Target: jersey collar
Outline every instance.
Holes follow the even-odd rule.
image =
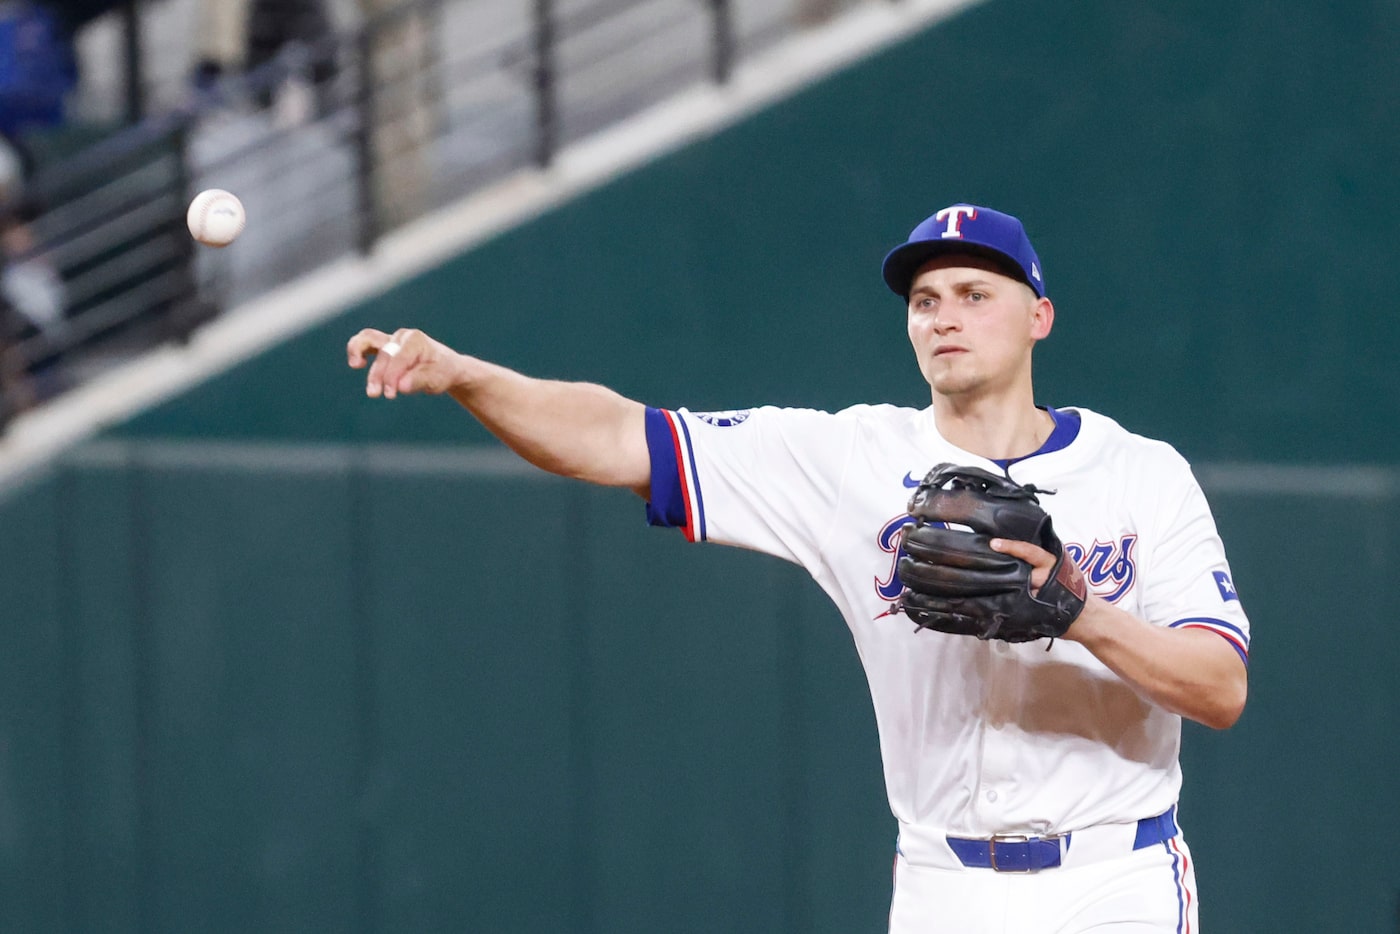
[[[1047,406],[1042,408],[1050,415],[1054,424],[1052,431],[1043,444],[1034,452],[1019,457],[993,460],[1003,471],[1008,470],[1012,465],[1036,456],[1061,450],[1069,446],[1079,434],[1081,423],[1080,413],[1072,409],[1062,412]]]

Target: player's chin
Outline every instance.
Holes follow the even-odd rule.
[[[956,368],[935,363],[925,371],[925,376],[934,392],[942,396],[960,396],[975,392],[982,383],[973,373],[960,371]]]

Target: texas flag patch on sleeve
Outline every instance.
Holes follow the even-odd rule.
[[[1214,579],[1223,601],[1238,601],[1239,596],[1228,573],[1224,571],[1212,571]]]

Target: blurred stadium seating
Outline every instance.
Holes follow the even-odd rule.
[[[195,55],[170,28],[142,30],[158,43],[148,51],[150,116],[109,133],[111,112],[87,100],[88,119],[33,135],[31,147],[43,157],[28,184],[34,249],[62,280],[64,303],[61,328],[25,328],[0,351],[7,374],[44,372],[44,395],[73,386],[163,341],[180,340],[221,312],[348,253],[369,253],[383,233],[523,168],[549,165],[557,150],[697,83],[727,81],[737,61],[842,8],[813,0],[466,0],[406,0],[310,42],[290,42],[262,65],[195,84],[171,62],[189,66]],[[184,208],[193,194],[209,186],[233,190],[245,201],[252,222],[235,251],[196,250],[184,230]],[[5,391],[0,419],[31,405],[34,392]],[[192,0],[168,0],[145,8],[164,15]],[[112,85],[87,77],[84,87]]]

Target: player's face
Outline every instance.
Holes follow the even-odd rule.
[[[1036,341],[1048,335],[1054,312],[1049,300],[1036,297],[1028,286],[999,272],[995,264],[980,257],[954,254],[935,258],[920,268],[913,281],[908,308],[908,333],[924,377],[937,395],[962,398],[1002,393],[1014,389],[1023,379],[1029,386],[1031,351]]]

